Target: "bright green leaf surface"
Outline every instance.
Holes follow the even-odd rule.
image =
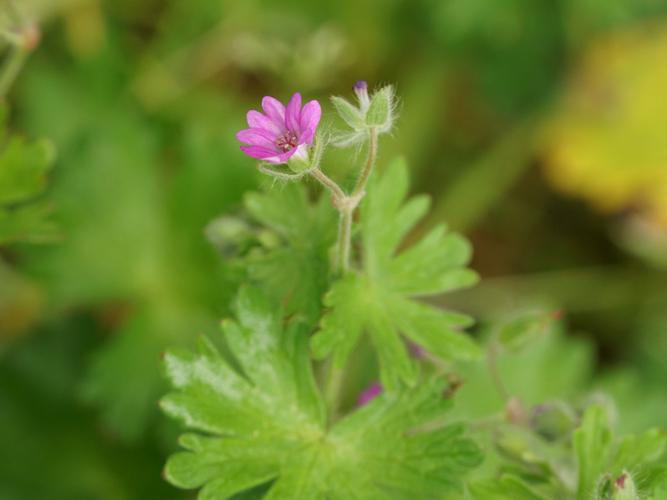
[[[322,402],[315,387],[308,358],[306,330],[297,324],[283,328],[281,317],[257,290],[246,288],[241,291],[236,304],[237,321],[227,321],[222,325],[226,340],[241,368],[238,372],[207,342],[202,342],[199,354],[171,352],[165,358],[167,373],[176,391],[162,399],[162,407],[168,414],[181,420],[191,429],[207,434],[185,434],[180,443],[188,450],[172,456],[167,465],[166,474],[170,482],[182,488],[201,488],[199,499],[222,499],[269,481],[274,481],[265,498],[351,499],[356,498],[385,499],[440,498],[443,492],[461,490],[463,474],[481,461],[479,450],[473,442],[464,437],[462,425],[432,425],[450,408],[450,402],[442,397],[445,382],[434,378],[414,390],[384,395],[340,421],[331,429],[326,429]]]
[[[30,143],[19,137],[12,137],[0,155],[0,204],[10,204],[24,201],[38,194],[43,190],[46,181],[45,176],[52,164],[53,152],[52,147],[48,143],[41,141]]]
[[[546,500],[545,497],[535,491],[518,477],[511,475],[504,475],[498,481],[494,480],[482,481],[472,484],[470,488],[473,498],[480,500]]]
[[[382,177],[371,183],[362,211],[362,241],[364,272],[350,274],[335,284],[325,298],[325,305],[331,309],[321,321],[321,329],[311,341],[315,357],[324,358],[333,353],[335,361],[339,366],[343,365],[364,331],[368,332],[378,353],[383,383],[388,387],[395,387],[399,381],[414,383],[417,372],[408,355],[401,333],[438,357],[467,359],[476,357],[480,353],[476,343],[458,330],[471,324],[471,319],[463,315],[441,310],[412,299],[424,297],[472,285],[477,279],[476,274],[465,267],[470,258],[470,246],[462,237],[448,232],[441,226],[437,227],[420,240],[402,251],[398,250],[406,237],[428,210],[429,200],[421,195],[405,201],[408,189],[408,174],[404,162],[400,160],[393,163]]]
[[[318,321],[321,308],[321,299],[329,283],[329,250],[336,238],[336,214],[327,196],[322,196],[316,205],[308,201],[306,189],[298,183],[285,186],[275,186],[265,192],[248,194],[245,199],[245,208],[253,218],[278,236],[280,243],[278,247],[266,252],[259,251],[252,254],[243,262],[251,280],[277,301],[283,301],[287,313],[296,313],[302,315],[313,325]]]
[[[546,333],[554,320],[554,313],[537,312],[524,314],[503,324],[498,333],[498,338],[501,344],[507,349],[514,352],[519,350],[539,336]]]
[[[585,413],[581,427],[576,431],[573,439],[578,461],[579,475],[577,494],[577,499],[582,500],[590,498],[599,475],[602,471],[610,453],[611,433],[605,408],[598,406],[592,406]]]
[[[19,241],[38,241],[51,240],[57,236],[54,226],[47,219],[50,211],[48,206],[41,203],[35,204],[32,199],[42,193],[46,184],[46,175],[51,168],[54,154],[51,144],[45,141],[29,142],[20,136],[13,135],[6,139],[0,151],[0,243]],[[0,134],[4,135],[6,108],[0,105]]]

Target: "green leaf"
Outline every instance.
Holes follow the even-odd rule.
[[[606,412],[602,406],[591,406],[585,412],[581,426],[575,432],[573,440],[579,467],[578,479],[577,500],[589,499],[594,490],[596,483],[607,462],[610,453],[611,433]]]
[[[0,152],[0,244],[18,241],[29,241],[36,242],[54,240],[58,235],[52,223],[47,220],[51,209],[45,204],[35,204],[31,200],[43,192],[46,184],[46,175],[52,166],[54,153],[52,145],[46,141],[38,141],[30,142],[20,136],[12,136],[7,139]],[[0,105],[0,134],[4,132],[6,121],[6,107]]]
[[[334,244],[336,235],[336,213],[327,197],[323,196],[315,206],[309,201],[304,187],[298,183],[272,188],[262,193],[254,192],[245,196],[245,208],[254,220],[276,234],[279,242],[278,246],[267,251],[257,251],[250,254],[241,263],[247,270],[250,280],[262,288],[265,293],[276,300],[283,301],[287,314],[297,313],[302,315],[313,325],[320,318],[321,300],[329,283],[329,249]]]
[[[373,94],[369,108],[366,117],[366,124],[370,127],[378,127],[382,129],[387,129],[391,127],[393,106],[394,106],[394,91],[393,86],[389,85],[382,88]]]
[[[619,473],[624,469],[633,471],[643,464],[658,461],[663,455],[667,447],[667,435],[664,430],[656,429],[651,429],[640,435],[630,435],[623,438],[620,442],[612,460],[612,472]]]
[[[332,96],[331,101],[341,118],[354,130],[361,130],[366,128],[364,118],[359,108],[353,105],[345,99],[337,96]]]
[[[505,323],[498,332],[498,339],[503,346],[511,352],[517,352],[533,340],[541,335],[546,333],[556,317],[553,312],[537,312],[524,314]]]
[[[155,403],[165,389],[164,381],[160,376],[159,364],[160,354],[164,351],[166,341],[156,334],[150,313],[142,311],[128,318],[124,325],[116,330],[112,339],[93,354],[87,372],[80,389],[82,399],[99,407],[100,418],[106,426],[114,431],[123,441],[128,442],[139,438],[150,421],[158,414]]]
[[[42,192],[46,182],[46,175],[52,164],[54,154],[52,145],[45,141],[27,142],[23,137],[13,136],[0,154],[0,205],[7,205],[25,201]]]
[[[347,499],[352,498],[441,498],[444,491],[461,491],[463,474],[481,461],[480,452],[474,443],[463,436],[462,425],[434,425],[450,407],[450,402],[441,396],[446,384],[442,380],[432,379],[414,390],[382,395],[327,430],[321,397],[315,386],[307,350],[307,330],[302,323],[292,323],[284,328],[281,314],[256,289],[242,288],[235,307],[237,320],[224,322],[223,328],[228,345],[240,367],[236,371],[209,342],[202,343],[199,353],[171,352],[165,357],[167,374],[176,390],[162,400],[162,407],[170,415],[183,421],[188,428],[207,435],[188,433],[181,438],[181,444],[188,450],[173,455],[166,465],[166,477],[172,484],[184,488],[201,488],[200,499],[223,499],[273,480],[265,498]]]
[[[364,273],[351,273],[334,284],[325,298],[325,305],[331,309],[322,319],[320,331],[313,337],[311,344],[315,356],[321,359],[333,353],[336,365],[342,367],[363,332],[368,332],[378,354],[383,384],[388,388],[395,387],[399,380],[413,384],[416,379],[416,369],[408,354],[400,334],[404,335],[437,356],[449,359],[455,358],[466,359],[478,357],[479,349],[476,343],[459,330],[473,323],[469,317],[435,308],[412,299],[441,293],[471,285],[477,281],[476,273],[464,267],[470,258],[470,246],[462,237],[447,232],[443,226],[437,227],[416,243],[399,253],[399,246],[428,209],[429,199],[420,195],[404,203],[408,188],[408,174],[404,162],[400,160],[392,164],[385,175],[371,183],[362,210],[362,243],[364,266]]]
[[[38,243],[57,240],[61,234],[55,223],[48,219],[52,211],[50,206],[38,203],[31,203],[26,205],[22,205],[16,208],[4,209],[0,207],[0,243],[9,243],[19,241]]]
[[[507,474],[497,479],[493,479],[476,482],[471,484],[469,488],[473,498],[480,500],[546,500],[546,498],[534,490],[517,476]]]

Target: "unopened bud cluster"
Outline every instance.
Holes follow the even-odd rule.
[[[393,86],[389,85],[381,88],[369,95],[367,83],[359,80],[354,86],[354,90],[358,103],[354,104],[341,97],[335,96],[330,99],[341,118],[353,131],[345,132],[335,138],[336,144],[342,146],[351,145],[363,141],[371,128],[379,134],[386,133],[392,129],[395,116],[395,96]]]

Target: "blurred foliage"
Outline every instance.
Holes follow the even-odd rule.
[[[244,199],[249,218],[233,219],[252,229],[245,251],[231,263],[227,251],[208,242],[204,230],[211,221],[240,214],[245,193],[259,184],[251,165],[239,152],[233,134],[243,126],[244,112],[266,94],[284,97],[295,89],[323,100],[330,94],[344,94],[354,80],[396,84],[402,102],[395,138],[383,141],[382,166],[399,152],[409,158],[415,191],[426,191],[434,199],[434,210],[410,240],[443,221],[469,234],[475,246],[473,266],[483,276],[482,286],[442,301],[493,324],[501,311],[521,311],[530,306],[564,309],[573,336],[556,329],[531,335],[531,345],[497,355],[497,369],[509,394],[520,399],[524,408],[570,406],[577,419],[597,390],[611,395],[616,403],[618,436],[664,424],[667,339],[666,224],[667,177],[664,103],[667,1],[661,0],[340,0],[336,2],[249,0],[190,1],[6,0],[0,3],[3,72],[11,52],[5,44],[26,21],[42,27],[42,45],[28,58],[8,97],[11,112],[0,148],[0,499],[184,498],[158,477],[176,432],[158,413],[155,402],[166,388],[159,371],[159,355],[167,348],[191,346],[197,334],[214,334],[240,279],[247,275],[261,285],[269,274],[285,282],[296,272],[268,258],[262,249],[294,245],[278,214],[265,207],[264,193]],[[461,365],[464,381],[451,414],[481,420],[505,414],[507,403],[484,365]],[[347,401],[374,376],[375,361],[363,351],[350,362]],[[325,159],[334,176],[350,181],[353,170],[333,151]],[[311,238],[320,243],[302,251],[323,255],[332,236],[326,231]],[[321,303],[285,304],[317,317]],[[603,215],[553,191],[588,199]],[[525,492],[514,471],[499,482]],[[310,206],[308,191],[295,195],[300,206]],[[315,220],[294,227],[306,235]],[[257,224],[269,224],[269,233],[257,234]],[[488,474],[495,463],[492,458],[480,469]],[[323,203],[318,214],[326,220],[328,207]],[[316,268],[298,277],[319,276]]]
[[[42,241],[54,238],[56,230],[47,219],[49,210],[48,206],[34,200],[43,192],[46,182],[46,174],[52,164],[52,149],[48,143],[42,141],[33,143],[29,143],[19,136],[1,137],[5,143],[0,155],[0,245],[18,241]],[[7,110],[4,106],[0,111],[0,128],[5,126]]]
[[[548,165],[550,177],[559,188],[589,198],[600,210],[615,211],[633,208],[667,229],[667,142],[664,135],[667,105],[663,99],[657,98],[667,85],[667,68],[658,62],[667,58],[667,24],[655,24],[600,40],[584,54],[547,134]]]

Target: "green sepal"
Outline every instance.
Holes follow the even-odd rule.
[[[365,129],[366,125],[364,117],[360,109],[352,104],[344,98],[336,96],[332,96],[331,101],[339,115],[352,129],[356,131]]]

